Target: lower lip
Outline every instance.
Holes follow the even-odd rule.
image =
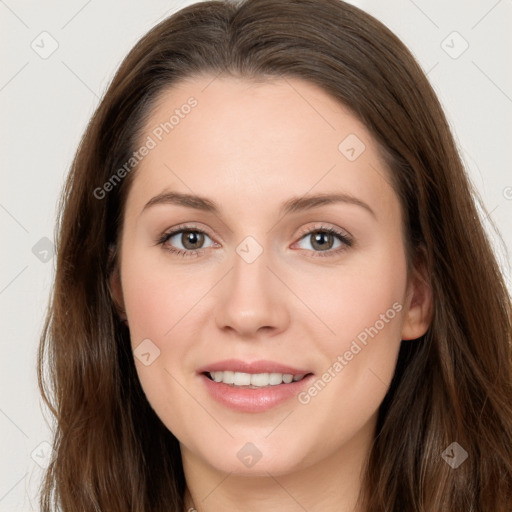
[[[253,413],[266,411],[283,403],[295,397],[310,381],[314,376],[311,374],[298,381],[287,384],[283,384],[253,389],[233,386],[220,382],[216,382],[201,374],[200,376],[211,396],[219,403],[236,411]]]

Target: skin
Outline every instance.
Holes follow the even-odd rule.
[[[180,442],[187,485],[187,505],[200,511],[263,510],[299,511],[354,511],[360,484],[360,473],[374,436],[378,409],[392,380],[401,339],[416,339],[426,332],[431,318],[431,292],[419,269],[408,274],[400,203],[371,135],[358,119],[316,85],[297,79],[279,79],[257,83],[240,78],[202,76],[182,82],[165,91],[149,118],[141,142],[192,95],[199,104],[140,161],[127,199],[117,269],[111,283],[116,302],[126,313],[133,349],[148,338],[161,352],[148,367],[135,357],[140,382],[153,409]],[[222,359],[271,360],[309,370],[320,378],[363,330],[374,325],[395,303],[402,308],[307,405],[294,398],[264,413],[236,412],[212,400],[197,374],[197,368]],[[206,232],[200,254],[188,258],[173,254],[157,243],[158,237],[183,223]],[[367,204],[374,213],[357,204],[342,202],[279,216],[280,205],[291,197],[336,192],[347,194]],[[173,204],[159,204],[143,209],[148,201],[165,190],[195,194],[209,198],[220,206],[219,215]],[[324,250],[314,245],[314,230],[321,224],[351,235],[351,247],[328,235]],[[354,162],[349,160],[337,147],[350,134],[355,134],[367,147]],[[235,250],[247,236],[252,236],[264,252],[249,264]],[[242,464],[236,453],[249,441],[263,454],[251,469]],[[189,239],[180,234],[165,243],[183,251]]]

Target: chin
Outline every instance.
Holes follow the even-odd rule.
[[[244,438],[230,438],[229,442],[216,444],[213,440],[209,446],[196,446],[195,457],[202,459],[204,463],[221,472],[241,476],[266,477],[270,474],[275,476],[288,474],[306,467],[305,461],[310,459],[305,451],[304,441],[287,439],[293,442],[283,443],[281,438],[273,441],[262,436],[248,436]]]

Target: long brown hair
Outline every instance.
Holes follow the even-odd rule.
[[[409,262],[422,256],[433,289],[434,313],[430,328],[420,340],[402,343],[394,378],[379,411],[377,430],[364,475],[360,498],[362,509],[374,512],[505,511],[512,507],[512,409],[511,300],[475,206],[475,199],[444,114],[430,84],[409,51],[383,24],[356,8],[338,0],[250,0],[238,2],[213,1],[194,4],[165,19],[138,42],[121,65],[88,126],[75,157],[62,195],[57,233],[57,264],[55,282],[39,352],[38,373],[40,390],[55,419],[54,453],[41,488],[41,510],[129,512],[182,512],[185,483],[178,442],[149,406],[137,377],[127,327],[121,322],[107,285],[113,267],[126,196],[136,168],[100,199],[96,193],[133,154],[144,122],[160,93],[180,80],[202,74],[261,79],[296,76],[317,85],[348,108],[365,124],[379,145],[389,167],[404,213]],[[455,441],[469,454],[467,460],[454,470],[440,455]]]

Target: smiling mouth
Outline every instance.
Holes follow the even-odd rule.
[[[229,385],[233,387],[251,389],[257,389],[291,383],[300,381],[307,376],[312,374],[299,374],[295,375],[291,374],[275,373],[249,373],[229,371],[222,371],[204,372],[203,374],[212,381]]]

